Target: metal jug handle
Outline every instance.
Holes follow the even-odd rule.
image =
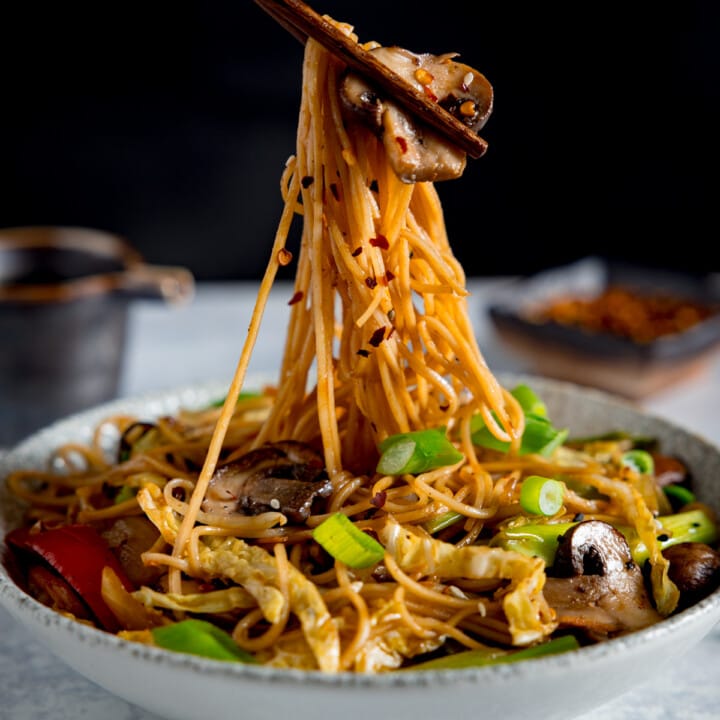
[[[194,277],[190,271],[181,267],[153,265],[138,263],[130,266],[120,275],[118,284],[115,291],[125,297],[141,299],[159,299],[172,304],[181,304],[190,301],[194,295]]]

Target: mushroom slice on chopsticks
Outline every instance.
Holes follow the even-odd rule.
[[[382,138],[390,163],[401,180],[408,183],[454,179],[463,173],[466,163],[466,153],[448,141],[432,128],[419,122],[353,72],[347,72],[341,84],[341,93],[345,106]],[[439,55],[417,54],[398,47],[377,47],[371,51],[381,62],[418,89],[474,131],[480,131],[491,112],[493,101],[492,87],[483,75],[469,66],[453,60],[454,54]]]

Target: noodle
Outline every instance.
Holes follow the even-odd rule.
[[[139,552],[146,573],[131,597],[170,623],[187,614],[206,618],[228,631],[236,644],[267,665],[326,671],[382,672],[405,666],[428,653],[529,645],[546,641],[558,628],[557,612],[544,598],[544,560],[501,546],[502,536],[531,522],[521,503],[521,485],[530,474],[561,478],[566,487],[562,509],[540,523],[570,522],[577,512],[633,527],[649,550],[656,604],[664,615],[672,612],[679,599],[656,539],[653,488],[634,488],[610,451],[561,448],[548,456],[519,452],[529,418],[519,399],[494,378],[476,342],[468,311],[464,271],[451,252],[439,197],[431,182],[405,183],[394,174],[381,143],[369,129],[347,120],[337,90],[345,67],[311,39],[306,45],[296,153],[285,166],[279,185],[284,207],[237,367],[221,407],[187,411],[146,425],[131,417],[109,418],[98,431],[90,448],[70,444],[55,452],[65,472],[18,471],[8,479],[10,490],[33,506],[29,516],[48,525],[77,522],[95,524],[112,537],[134,518],[156,532]],[[304,220],[291,309],[277,385],[256,396],[242,396],[248,363],[259,334],[264,309],[279,267],[289,261],[286,243],[294,215]],[[322,470],[312,482],[318,492],[299,519],[283,509],[278,497],[239,504],[239,478],[268,479],[267,464],[255,478],[249,459],[279,447],[298,452],[320,451]],[[463,459],[418,472],[377,473],[378,447],[394,435],[443,427]],[[372,568],[354,568],[319,547],[312,532],[337,512],[350,518],[355,528],[378,539],[385,555]],[[108,463],[102,448],[102,430],[121,433],[127,455]],[[505,452],[479,447],[474,434],[479,421],[497,441],[509,444]],[[123,636],[147,642],[148,633],[134,635],[136,622]],[[297,481],[299,461],[281,479]],[[232,477],[226,489],[217,486],[224,471]],[[350,26],[337,25],[354,39]],[[583,494],[588,486],[600,497]]]

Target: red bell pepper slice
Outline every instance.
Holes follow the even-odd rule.
[[[27,528],[21,528],[11,531],[6,538],[7,543],[21,550],[34,552],[47,562],[75,591],[88,606],[103,628],[113,632],[119,629],[118,621],[103,599],[101,592],[102,572],[104,567],[109,566],[115,572],[125,588],[130,592],[135,589],[115,555],[111,551],[107,543],[95,528],[87,525],[75,524],[35,532]]]

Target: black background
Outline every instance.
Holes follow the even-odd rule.
[[[718,2],[446,2],[438,3],[315,0],[313,8],[354,25],[360,39],[400,45],[417,52],[459,52],[462,60],[483,72],[495,87],[495,110],[482,134],[490,145],[486,156],[470,163],[462,179],[438,185],[453,246],[469,275],[522,274],[591,254],[701,272],[718,269],[715,260],[720,78]],[[292,153],[300,94],[302,47],[249,0],[167,3],[27,4],[1,15],[3,38],[0,49],[0,226],[58,224],[96,227],[125,235],[152,263],[187,265],[199,279],[256,278],[262,273],[280,213],[279,179],[286,159]]]

